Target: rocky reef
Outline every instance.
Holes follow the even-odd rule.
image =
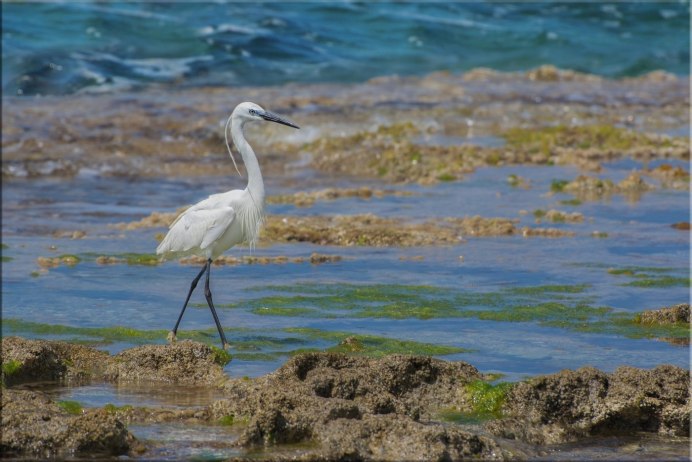
[[[273,373],[255,379],[227,377],[221,367],[230,359],[221,351],[197,342],[183,341],[167,345],[144,345],[111,355],[86,346],[60,342],[7,337],[2,339],[2,455],[17,457],[114,457],[120,455],[147,455],[147,443],[138,441],[127,429],[127,425],[177,422],[238,427],[237,439],[230,444],[247,454],[236,459],[255,458],[270,460],[515,460],[537,456],[551,445],[594,438],[648,434],[685,440],[690,428],[690,372],[667,364],[648,370],[622,366],[611,374],[587,367],[534,378],[512,384],[491,385],[493,377],[482,374],[473,366],[462,361],[450,362],[425,356],[395,355],[374,358],[336,353],[305,353],[294,356]],[[129,383],[193,385],[201,389],[215,388],[222,396],[208,405],[193,409],[126,406],[82,409],[78,403],[55,401],[38,389],[26,389],[23,385],[46,380],[65,380],[77,384],[111,381],[125,387]]]

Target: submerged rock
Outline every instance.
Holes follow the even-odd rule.
[[[634,201],[638,201],[642,194],[647,191],[654,189],[654,186],[644,181],[639,172],[633,171],[625,178],[621,182],[616,183],[609,179],[605,179],[583,175],[579,175],[576,179],[566,184],[562,187],[562,191],[573,193],[581,200],[590,201],[594,201],[617,194],[623,195],[629,200]]]
[[[211,347],[201,343],[185,340],[165,345],[145,345],[125,350],[113,357],[105,372],[106,379],[114,381],[157,381],[180,384],[193,385],[216,385],[227,379],[220,364],[219,352]]]
[[[473,366],[462,362],[447,362],[429,357],[394,355],[379,359],[322,353],[311,353],[295,356],[274,373],[253,381],[233,380],[226,383],[225,390],[230,398],[213,403],[209,411],[217,419],[225,418],[244,419],[249,422],[237,444],[246,447],[284,443],[316,442],[319,446],[310,452],[309,458],[373,460],[416,460],[457,459],[472,457],[494,460],[503,458],[503,453],[493,440],[467,432],[458,427],[451,427],[431,420],[438,408],[446,406],[469,407],[461,390],[463,385],[482,377]]]
[[[516,385],[508,394],[504,411],[506,418],[488,423],[487,427],[494,435],[540,445],[575,441],[580,438],[598,436],[628,435],[643,431],[672,435],[685,436],[689,434],[690,424],[690,381],[689,372],[675,366],[663,365],[650,370],[621,366],[611,375],[589,367],[574,371],[566,370],[556,374],[536,378]]]
[[[41,393],[21,390],[3,389],[1,414],[2,428],[0,439],[0,452],[5,456],[25,456],[41,458],[51,458],[77,455],[84,456],[109,455],[113,456],[125,454],[134,446],[135,440],[122,423],[113,416],[99,410],[80,413],[74,416]]]

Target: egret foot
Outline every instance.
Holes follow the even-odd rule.
[[[177,341],[176,334],[172,331],[170,331],[167,336],[167,340],[169,343],[173,343]]]
[[[229,349],[230,348],[230,344],[226,342],[224,342],[223,345],[223,350],[225,350],[225,351]]]

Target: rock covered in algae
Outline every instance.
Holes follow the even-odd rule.
[[[641,324],[661,324],[690,323],[690,303],[682,303],[669,307],[653,310],[648,310],[641,313],[635,320]]]
[[[503,453],[493,440],[430,420],[439,407],[454,405],[464,407],[464,395],[460,391],[463,385],[482,377],[473,366],[462,362],[448,362],[420,356],[394,355],[377,359],[329,353],[310,353],[295,356],[274,373],[252,381],[233,380],[224,385],[228,399],[213,403],[209,412],[218,419],[229,416],[238,419],[245,419],[249,422],[237,444],[248,447],[269,444],[311,442],[319,444],[307,458],[375,460],[414,460],[457,459],[472,457],[494,460],[503,458]]]
[[[114,381],[156,381],[170,383],[192,385],[216,385],[223,381],[226,377],[219,362],[219,351],[205,344],[188,340],[162,345],[145,345],[125,350],[114,356],[105,371],[106,379]]]
[[[586,437],[601,436],[628,435],[643,431],[669,435],[684,436],[690,433],[690,381],[689,372],[671,365],[662,365],[650,370],[646,370],[623,366],[610,375],[591,367],[563,371],[517,384],[508,394],[504,411],[506,418],[488,423],[487,427],[493,434],[506,438],[521,440],[533,444],[549,444],[573,441]]]
[[[26,339],[19,337],[11,336],[2,338],[2,361],[4,382],[8,385],[47,380],[57,380],[80,381],[88,379],[99,373],[102,369],[110,356],[106,353],[85,346],[64,342]]]
[[[674,189],[689,190],[690,188],[690,173],[682,167],[669,164],[661,164],[659,166],[649,169],[643,171],[644,174],[652,177],[658,179],[663,187]]]
[[[573,193],[582,200],[597,200],[617,194],[621,194],[636,200],[644,192],[654,189],[652,185],[644,181],[639,172],[633,171],[628,176],[618,183],[614,183],[611,179],[604,179],[583,175],[578,176],[576,179],[564,185],[562,191]]]
[[[373,197],[380,198],[386,196],[410,196],[412,193],[404,191],[373,189],[366,186],[355,188],[330,188],[313,191],[300,191],[293,194],[287,194],[275,196],[269,196],[266,203],[273,204],[292,204],[298,207],[310,207],[317,201],[329,201],[344,198],[350,198],[369,199]]]
[[[32,391],[8,389],[3,389],[1,414],[2,430],[0,438],[0,451],[5,457],[12,456],[34,457],[43,459],[74,456],[119,455],[126,454],[135,443],[135,439],[118,419],[104,411],[99,410],[84,412],[74,415],[65,410],[41,393]]]

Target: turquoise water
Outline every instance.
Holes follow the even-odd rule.
[[[291,82],[354,82],[389,74],[418,75],[440,70],[459,72],[482,66],[505,71],[524,70],[545,64],[613,77],[632,76],[659,69],[682,75],[689,75],[689,2],[537,3],[377,3],[336,2],[272,3],[87,2],[68,3],[2,3],[2,94],[68,94],[80,91],[113,91],[157,84],[180,86],[217,85],[267,85]]]

